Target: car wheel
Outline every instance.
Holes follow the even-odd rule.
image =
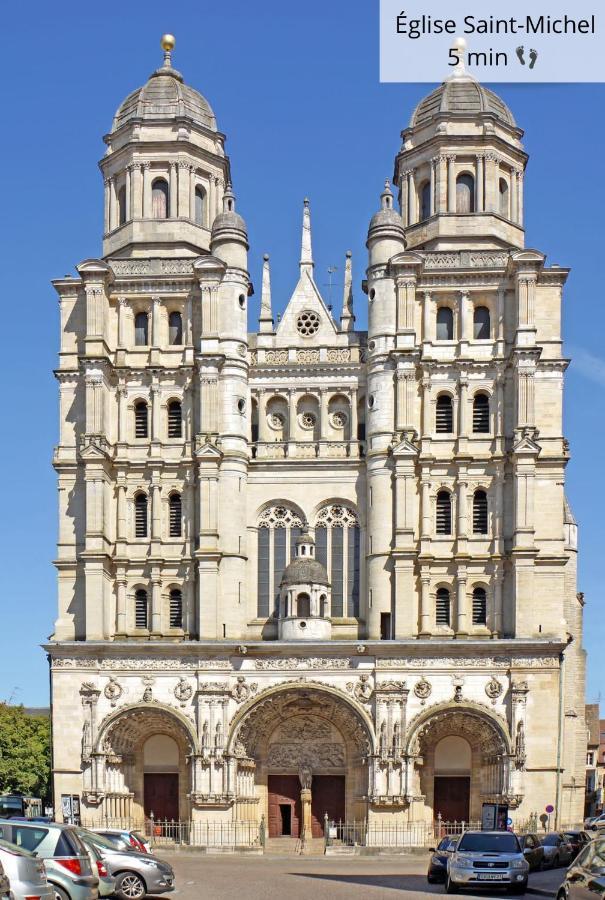
[[[115,888],[115,895],[121,900],[141,900],[146,894],[146,886],[142,878],[134,872],[125,872],[118,876]]]
[[[458,886],[452,882],[449,874],[447,877],[445,889],[447,894],[454,894],[458,893]]]
[[[56,885],[51,884],[54,894],[54,900],[70,900],[69,895],[60,887]]]

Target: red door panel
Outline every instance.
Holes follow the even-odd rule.
[[[433,808],[435,820],[440,813],[443,821],[469,821],[470,791],[470,777],[455,777],[435,776],[434,783],[434,804]]]
[[[300,802],[300,782],[297,775],[268,775],[268,823],[269,837],[283,837],[283,826],[284,818],[280,809],[280,805],[287,804],[291,805],[290,836],[298,838],[300,834],[301,807]]]
[[[152,812],[156,820],[160,819],[179,820],[179,777],[177,773],[172,774],[146,773],[144,777],[144,805],[145,815],[149,816]]]

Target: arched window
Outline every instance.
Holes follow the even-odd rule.
[[[183,341],[183,326],[181,313],[177,311],[172,311],[169,315],[169,345],[182,345]]]
[[[135,593],[135,628],[148,629],[148,600],[147,591],[143,589],[138,589]]]
[[[169,537],[182,537],[182,504],[181,495],[177,492],[173,492],[169,498]]]
[[[169,200],[169,188],[166,180],[159,178],[154,181],[152,185],[152,216],[156,219],[164,219],[168,218]]]
[[[302,618],[307,618],[311,615],[310,604],[310,596],[306,593],[302,593],[297,596],[297,617]]]
[[[183,612],[182,593],[180,589],[173,589],[170,591],[169,610],[169,622],[170,628],[183,628]]]
[[[500,178],[499,183],[499,211],[502,216],[506,218],[510,218],[509,207],[509,189],[507,181],[503,178]]]
[[[125,186],[121,186],[118,192],[118,222],[120,226],[126,223],[126,190]]]
[[[474,308],[473,325],[474,339],[479,340],[489,340],[491,337],[491,325],[490,312],[488,308],[484,306],[478,306]]]
[[[487,600],[485,588],[477,587],[473,589],[472,606],[472,620],[474,625],[485,625],[487,622]]]
[[[488,534],[488,503],[486,491],[480,489],[475,492],[473,498],[473,532],[476,534]]]
[[[456,212],[462,214],[475,212],[475,185],[473,176],[467,173],[463,173],[458,176],[456,180]]]
[[[360,579],[360,557],[361,543],[359,522],[355,511],[338,503],[322,508],[317,518],[315,532],[316,558],[326,567],[331,584],[331,616],[336,617],[357,617],[359,613]]]
[[[439,434],[453,434],[453,403],[450,394],[441,394],[437,397],[436,408],[436,432]]]
[[[296,541],[302,532],[303,520],[290,508],[284,505],[276,505],[264,510],[258,524],[257,614],[259,618],[266,618],[277,612],[279,601],[279,589],[284,568],[295,556]]]
[[[146,402],[141,400],[136,403],[134,408],[135,418],[135,438],[148,438],[148,406]]]
[[[436,326],[436,340],[453,340],[453,312],[451,308],[446,306],[440,306],[437,311]]]
[[[442,587],[437,590],[436,597],[436,624],[449,627],[451,622],[451,612],[450,593],[448,589]]]
[[[168,405],[168,438],[182,438],[182,408],[181,403],[177,400],[171,400]]]
[[[320,597],[320,617],[325,618],[328,616],[327,595],[323,594]]]
[[[135,537],[139,538],[143,538],[147,537],[148,531],[148,500],[145,493],[140,492],[135,497]]]
[[[135,317],[135,345],[140,346],[148,346],[148,314],[145,312],[138,312]]]
[[[449,491],[443,490],[438,492],[436,500],[436,533],[440,535],[451,535],[452,525],[452,520],[451,497]]]
[[[490,403],[488,395],[484,393],[476,393],[473,399],[473,433],[489,433],[490,429]]]
[[[431,216],[431,189],[430,182],[426,182],[421,186],[420,197],[420,216],[421,220],[425,220]]]
[[[205,225],[206,194],[203,188],[198,185],[195,189],[195,208],[194,212],[195,218],[195,224],[202,226]]]

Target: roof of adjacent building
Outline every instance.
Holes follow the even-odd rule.
[[[512,112],[499,96],[466,74],[464,77],[453,77],[446,80],[436,89],[420,101],[412,115],[410,123],[410,127],[427,124],[438,114],[447,113],[457,115],[472,116],[482,113],[491,113],[509,125],[515,127],[515,122]]]

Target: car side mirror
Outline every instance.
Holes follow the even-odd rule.
[[[436,852],[436,851],[434,847],[430,847],[428,852],[432,853]]]

